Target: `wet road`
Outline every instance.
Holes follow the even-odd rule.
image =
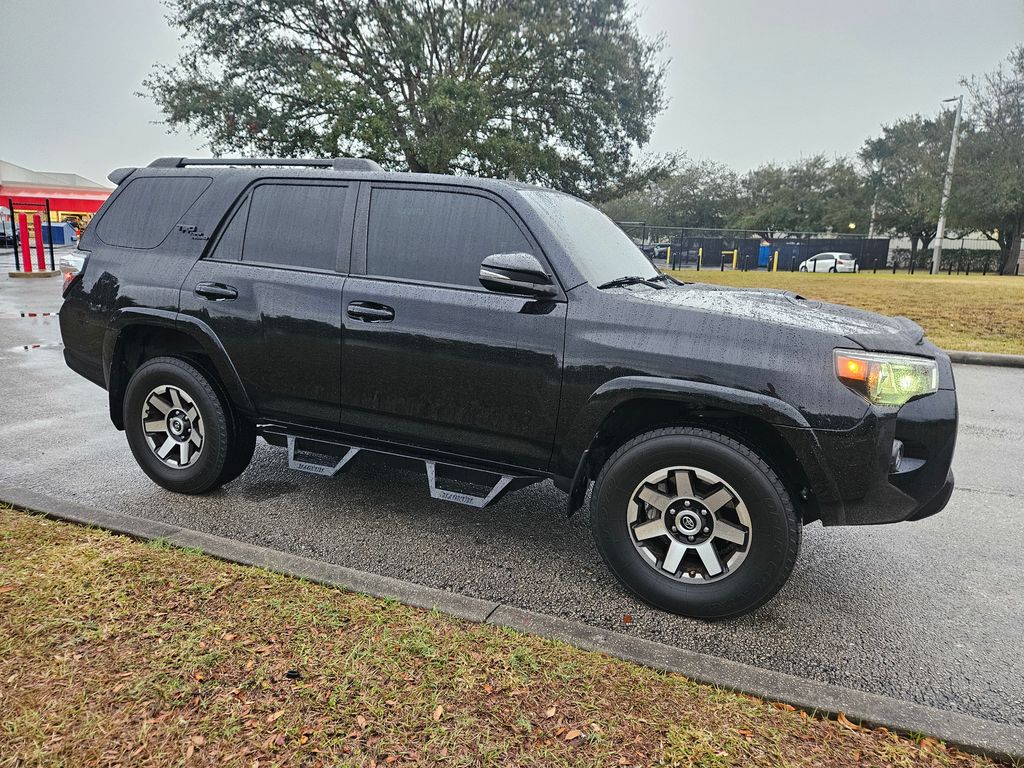
[[[806,529],[802,554],[792,578],[778,597],[750,617],[711,625],[667,615],[637,603],[609,576],[589,536],[586,514],[564,518],[565,497],[549,484],[524,489],[483,511],[429,499],[424,473],[400,470],[385,460],[361,455],[350,472],[330,479],[287,470],[285,451],[260,442],[252,465],[240,479],[211,495],[199,498],[172,495],[152,484],[135,465],[123,437],[107,421],[105,393],[63,366],[57,317],[21,315],[58,310],[58,279],[16,281],[0,276],[0,482],[82,502],[592,624],[774,670],[1017,725],[1024,725],[1024,533],[1024,370],[956,366],[962,421],[955,466],[959,486],[947,511],[920,523],[875,528],[825,529],[816,523]],[[621,626],[624,613],[634,616],[630,628]]]

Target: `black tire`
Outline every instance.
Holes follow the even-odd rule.
[[[241,415],[232,413],[233,433],[227,459],[218,481],[218,485],[223,485],[231,482],[240,476],[248,466],[254,453],[257,435],[255,426],[247,419]]]
[[[765,603],[781,589],[795,565],[802,534],[802,524],[794,510],[791,498],[776,473],[757,453],[734,439],[706,429],[677,427],[660,429],[642,435],[624,444],[607,460],[597,479],[592,493],[591,524],[596,543],[609,568],[631,593],[659,609],[682,615],[709,620],[725,619],[748,613]],[[744,501],[751,522],[744,560],[723,578],[702,583],[680,581],[646,561],[635,546],[626,511],[636,489],[651,474],[667,467],[689,466],[713,473],[731,486]]]
[[[799,269],[800,272],[808,272],[808,270],[806,266],[801,266]]]
[[[835,273],[837,272],[837,268],[834,266],[833,266],[828,269],[829,273]]]
[[[227,463],[233,435],[228,407],[207,375],[188,362],[173,357],[157,357],[143,363],[133,374],[128,384],[123,403],[123,411],[125,430],[129,445],[140,467],[156,483],[165,489],[184,494],[203,494],[219,486]],[[168,385],[179,390],[191,399],[202,420],[203,431],[201,448],[191,466],[171,467],[164,463],[149,445],[143,423],[147,399],[155,389]]]
[[[216,390],[222,403],[226,404],[226,411],[231,427],[231,435],[227,459],[218,481],[218,485],[225,485],[238,478],[248,466],[254,453],[257,435],[255,424],[229,405],[230,398],[206,360],[199,358],[181,358],[199,370]]]

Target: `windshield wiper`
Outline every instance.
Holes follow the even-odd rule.
[[[639,276],[624,276],[608,281],[597,286],[598,289],[603,289],[630,285],[642,283],[654,287],[662,287],[655,281],[664,280],[673,281],[670,277],[664,274],[660,274],[654,277],[647,278]]]

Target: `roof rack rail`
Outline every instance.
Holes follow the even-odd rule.
[[[152,168],[182,168],[192,166],[240,166],[263,167],[304,167],[327,168],[335,170],[361,171],[370,172],[384,170],[375,161],[365,158],[351,158],[347,157],[310,159],[302,158],[199,158],[177,157],[162,157],[156,159],[148,165]]]

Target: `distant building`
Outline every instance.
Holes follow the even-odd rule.
[[[113,189],[72,173],[37,172],[0,159],[0,207],[5,231],[10,232],[11,226],[8,199],[13,201],[14,214],[25,213],[29,214],[40,213],[45,219],[45,202],[49,201],[51,218],[54,223],[68,222],[79,229],[85,226],[106,199]]]

